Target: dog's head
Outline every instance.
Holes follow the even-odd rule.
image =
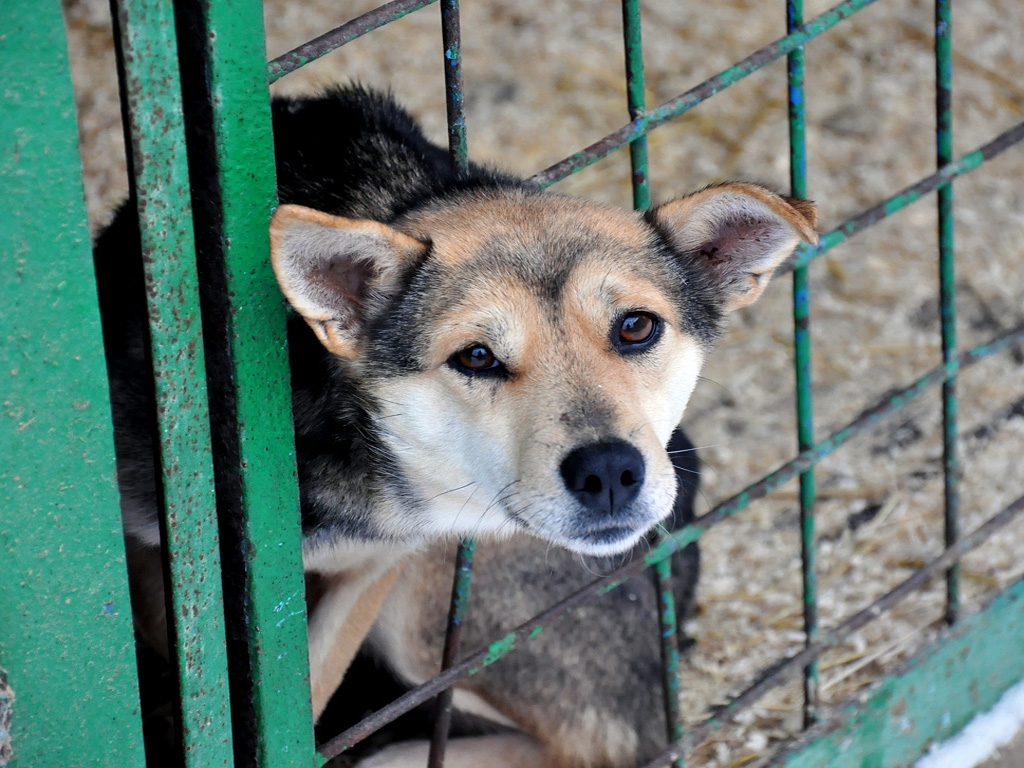
[[[296,206],[281,206],[271,228],[274,267],[283,292],[325,346],[379,402],[378,427],[419,500],[404,523],[426,536],[471,535],[522,529],[578,552],[601,555],[624,551],[671,511],[677,482],[665,445],[679,421],[725,312],[752,303],[800,240],[816,241],[814,204],[784,199],[756,185],[734,183],[710,188],[641,214],[565,197],[510,189],[468,193],[421,207],[390,224],[341,218]]]

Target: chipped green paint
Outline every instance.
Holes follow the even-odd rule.
[[[502,638],[490,644],[487,649],[482,661],[482,666],[486,667],[494,663],[513,650],[516,646],[516,637],[515,633],[509,633]]]
[[[797,423],[797,450],[809,449],[814,443],[814,421],[812,385],[810,315],[810,285],[807,267],[802,267],[793,271],[792,297],[794,328],[794,370]],[[804,51],[801,46],[787,56],[790,169],[791,196],[800,199],[808,199],[806,128],[806,104]],[[801,563],[805,644],[810,644],[817,635],[818,626],[815,529],[815,472],[813,466],[799,476]],[[804,669],[804,722],[807,726],[813,721],[817,703],[819,672],[816,660]],[[793,34],[803,23],[803,0],[786,0],[787,32]]]
[[[198,295],[188,164],[184,152],[185,134],[173,7],[161,0],[122,0],[115,4],[115,20],[120,43],[127,107],[131,175],[136,196],[144,264],[156,394],[166,536],[170,575],[170,598],[186,767],[233,766],[224,612],[203,342]]]
[[[937,188],[937,201],[939,252],[938,257],[941,350],[943,362],[948,362],[955,356],[957,343],[954,230],[954,202],[952,180]],[[937,164],[940,170],[953,160],[952,61],[952,0],[935,0],[936,120],[936,148]],[[951,546],[959,537],[959,475],[956,379],[954,375],[944,382],[942,388],[944,494],[944,536],[946,546]],[[946,576],[946,618],[948,622],[956,621],[960,606],[960,567],[958,563],[952,566]]]
[[[846,707],[841,727],[829,722],[807,734],[801,743],[771,763],[779,768],[865,768],[894,768],[910,765],[932,744],[955,735],[977,712],[991,708],[1005,690],[1024,677],[1024,580],[1009,588],[981,613],[962,619],[941,641],[912,658],[903,673],[890,677],[874,688],[865,704]]]

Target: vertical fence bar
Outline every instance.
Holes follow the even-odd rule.
[[[446,104],[449,144],[453,168],[458,176],[465,176],[468,172],[468,149],[464,109],[464,91],[462,65],[459,0],[443,0],[440,4],[442,20],[442,42],[444,53],[444,71],[446,90]]]
[[[129,160],[137,200],[155,374],[165,522],[164,535],[169,558],[171,609],[168,619],[173,622],[185,765],[191,768],[233,765],[231,717],[227,676],[223,600],[208,409],[205,382],[204,346],[201,332],[189,185],[174,16],[171,4],[157,0],[121,0],[114,5],[126,105]]]
[[[456,564],[446,635],[441,667],[442,671],[455,665],[458,661],[464,619],[468,611],[468,607],[475,545],[473,540],[467,539],[461,543],[457,551]],[[428,758],[428,768],[438,768],[443,765],[452,713],[453,688],[448,688],[437,696],[435,707],[435,725]]]
[[[801,452],[814,444],[812,388],[809,286],[807,268],[803,267],[793,271],[793,306],[798,447]],[[807,199],[807,168],[804,72],[804,47],[798,47],[787,56],[791,194],[794,198]],[[800,475],[801,556],[804,612],[805,643],[809,645],[818,635],[817,592],[815,569],[815,475],[812,467]],[[817,704],[819,671],[818,664],[815,660],[804,669],[804,723],[807,727],[814,721]],[[803,22],[803,0],[787,0],[787,33],[793,33]]]
[[[957,342],[955,292],[954,205],[952,181],[937,189],[938,221],[941,339],[943,363],[955,358]],[[937,164],[940,169],[953,160],[952,124],[953,118],[951,98],[952,76],[951,0],[935,0],[936,120]],[[951,376],[942,387],[945,544],[947,548],[959,539],[959,478],[956,378]],[[950,624],[957,619],[960,609],[959,581],[960,567],[958,562],[948,570],[946,576],[947,599],[945,617]]]
[[[679,682],[678,677],[679,655],[676,611],[672,588],[671,558],[657,561],[654,568],[658,594],[666,732],[669,743],[675,743],[683,737],[683,726],[679,698]],[[645,79],[643,56],[641,11],[639,0],[623,0],[622,4],[627,102],[630,119],[634,120],[641,116],[646,106]],[[650,193],[648,171],[647,136],[641,136],[630,143],[631,181],[634,209],[645,210],[650,207]],[[682,756],[671,764],[677,768],[683,768],[685,761]]]
[[[658,560],[653,567],[657,581],[663,679],[664,704],[666,719],[666,732],[669,744],[679,743],[683,736],[683,722],[680,704],[679,667],[678,622],[672,585],[671,557]],[[681,755],[670,764],[676,768],[685,768],[685,757]]]
[[[23,768],[93,764],[142,767],[144,753],[123,537],[121,533],[108,388],[83,186],[64,22],[57,0],[5,0],[0,11],[0,82],[4,82],[0,120],[0,270],[5,276],[0,286],[0,646],[0,663],[15,699],[0,694],[0,709],[12,718],[0,717],[0,764],[7,764],[7,746],[14,748],[11,765]]]
[[[641,21],[639,0],[622,0],[623,16],[627,97],[630,120],[634,120],[641,116],[646,106]],[[645,210],[650,207],[650,198],[648,170],[647,137],[643,135],[630,143],[631,176],[634,208],[638,210]]]
[[[442,0],[440,6],[442,21],[442,40],[446,94],[446,103],[449,143],[452,167],[457,176],[465,176],[469,170],[464,104],[459,0]],[[473,539],[465,539],[458,549],[445,642],[441,666],[441,672],[457,663],[461,647],[463,622],[468,609],[475,545]],[[449,688],[439,693],[435,701],[435,724],[428,757],[428,768],[442,768],[450,729],[454,688]]]
[[[219,238],[228,306],[218,333],[225,353],[234,410],[233,436],[237,441],[238,497],[225,507],[240,520],[235,546],[243,552],[244,586],[243,628],[233,635],[243,637],[248,649],[248,682],[254,740],[244,754],[262,768],[313,764],[315,750],[310,695],[298,489],[291,408],[291,385],[286,339],[284,305],[270,265],[268,223],[277,198],[265,51],[262,3],[257,0],[230,3],[201,0],[205,28],[198,31],[205,42],[208,94],[212,140],[217,160],[215,184],[219,193]]]

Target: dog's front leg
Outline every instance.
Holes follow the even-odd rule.
[[[318,720],[330,698],[341,682],[347,669],[374,622],[385,599],[401,571],[401,565],[372,564],[361,569],[320,577],[320,586],[323,591],[311,606],[308,628],[311,695],[314,722]]]

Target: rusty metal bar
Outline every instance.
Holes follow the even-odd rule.
[[[451,668],[457,663],[462,641],[463,624],[468,608],[473,559],[475,548],[473,540],[467,540],[460,545],[457,553],[455,573],[444,648],[441,665],[441,671]],[[452,711],[453,688],[449,688],[438,694],[435,704],[435,722],[428,759],[428,768],[440,768],[443,764],[451,721]]]
[[[442,40],[445,64],[446,108],[450,154],[454,171],[460,177],[467,175],[469,167],[464,105],[459,0],[441,0]]]
[[[639,116],[626,125],[568,158],[531,177],[530,181],[542,187],[546,187],[594,163],[659,126],[685,113],[709,97],[793,51],[875,1],[871,0],[847,0],[799,27],[796,31],[762,48],[718,75],[707,80],[686,92]]]
[[[140,228],[156,394],[163,504],[163,540],[167,552],[173,645],[180,696],[184,765],[199,768],[233,765],[231,711],[229,698],[223,600],[203,339],[201,330],[189,180],[185,147],[185,134],[173,7],[159,0],[122,0],[114,3],[115,37],[119,51],[130,168]]]
[[[627,579],[699,538],[707,529],[744,508],[753,500],[764,497],[854,437],[866,431],[945,380],[956,370],[963,370],[1024,340],[1024,322],[983,344],[961,353],[947,364],[938,367],[900,391],[886,395],[852,422],[783,465],[766,477],[726,500],[690,524],[666,537],[641,560],[636,560],[598,579],[524,623],[489,646],[465,658],[460,663],[406,694],[323,745],[320,752],[326,759],[335,756],[401,715],[429,699],[458,680],[476,673],[514,650],[520,644],[542,633],[545,628],[588,599],[614,589]]]
[[[810,287],[807,267],[793,271],[792,298],[794,326],[794,363],[798,452],[810,448],[814,442],[810,318]],[[799,476],[801,563],[805,641],[809,645],[818,633],[815,528],[815,474],[813,466]],[[799,199],[807,199],[807,166],[804,51],[801,46],[787,56],[791,195]],[[817,664],[812,662],[804,671],[804,726],[809,726],[813,722],[817,705],[819,672]],[[787,32],[792,33],[803,23],[803,0],[786,0]]]
[[[442,42],[446,92],[446,110],[451,166],[457,177],[465,177],[469,172],[468,149],[464,105],[459,0],[441,0]],[[441,664],[442,672],[456,664],[461,651],[463,624],[468,611],[475,543],[471,538],[460,542],[457,554],[446,634]],[[435,720],[428,757],[428,768],[442,768],[450,729],[454,688],[449,687],[438,694],[435,703]]]
[[[372,10],[270,61],[267,67],[268,82],[272,83],[301,67],[314,61],[353,40],[367,33],[437,1],[438,0],[395,0]]]
[[[939,251],[940,312],[942,359],[946,363],[955,355],[957,342],[956,309],[953,184],[949,181],[939,187],[937,193]],[[937,165],[940,170],[950,164],[953,158],[952,70],[951,0],[935,0],[936,122]],[[956,377],[951,377],[942,386],[944,498],[944,535],[947,548],[956,542],[959,533],[959,476]],[[960,600],[960,564],[955,562],[946,574],[946,620],[951,623],[958,617]]]

